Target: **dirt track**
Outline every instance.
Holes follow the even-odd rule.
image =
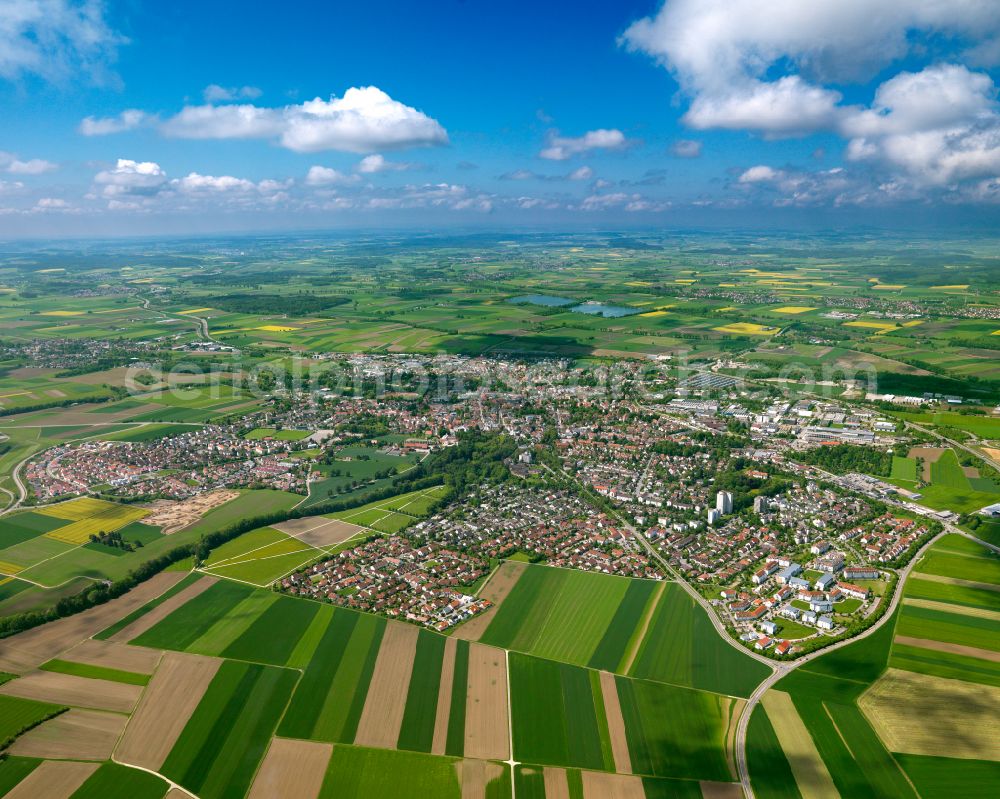
[[[399,735],[406,703],[419,631],[414,625],[389,621],[380,646],[365,704],[354,741],[355,745],[389,748],[395,748]]]
[[[503,650],[474,643],[470,645],[468,671],[468,690],[466,703],[465,756],[471,758],[505,760],[509,757],[509,738],[507,690],[506,654]]]
[[[157,771],[160,768],[204,694],[222,661],[217,659],[196,655],[167,652],[146,689],[116,750],[116,760]]]
[[[163,572],[142,583],[123,596],[83,612],[13,636],[0,642],[0,671],[22,674],[35,668],[114,623],[165,591],[185,577],[183,572]]]
[[[285,796],[297,799],[315,799],[319,794],[333,749],[333,744],[273,738],[263,762],[255,778],[247,799],[272,799]]]

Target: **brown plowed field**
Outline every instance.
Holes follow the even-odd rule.
[[[365,704],[358,727],[354,743],[358,745],[385,748],[396,748],[405,708],[416,648],[419,629],[413,625],[389,621],[380,646]]]
[[[116,760],[158,771],[204,694],[222,661],[218,659],[190,654],[167,652],[145,690],[137,708],[130,721],[116,751]]]
[[[509,757],[509,740],[506,655],[504,650],[473,643],[470,647],[468,670],[468,689],[466,702],[465,755],[470,758],[504,760]]]

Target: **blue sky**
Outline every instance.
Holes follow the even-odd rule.
[[[116,0],[4,0],[0,10],[0,236],[178,232],[297,227],[440,225],[602,225],[898,223],[919,218],[989,226],[1000,202],[1000,126],[996,82],[1000,77],[1000,8],[994,0],[879,0],[880,15],[872,16],[870,0],[673,0],[657,2],[538,3],[441,0],[423,3],[215,2]]]

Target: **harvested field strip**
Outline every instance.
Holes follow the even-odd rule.
[[[89,710],[72,709],[48,720],[20,736],[9,749],[10,753],[25,757],[56,759],[67,759],[104,761],[110,758],[115,745],[127,722],[127,717],[121,714]]]
[[[628,748],[628,743],[614,675],[603,670],[600,674],[601,691],[615,771],[628,774],[632,773],[631,761]]]
[[[971,607],[963,605],[926,599],[908,597],[902,602],[906,605],[914,607],[953,613],[996,622],[1000,622],[1000,611]]]
[[[454,667],[445,750],[446,754],[460,757],[464,752],[467,694],[469,664],[470,642],[459,640],[456,644]]]
[[[631,666],[639,645],[647,630],[654,610],[663,592],[665,583],[635,580],[630,582],[625,595],[620,604],[603,637],[586,665],[592,668],[608,671],[626,673]]]
[[[962,654],[962,647],[915,639],[904,639],[909,641],[916,641],[917,645],[904,644],[902,638],[897,638],[894,644],[889,663],[890,667],[914,672],[1000,687],[1000,654],[985,650],[965,649],[975,654]],[[930,648],[922,644],[931,644]]]
[[[448,725],[450,720],[452,689],[455,672],[455,654],[458,648],[458,641],[454,638],[445,638],[440,668],[441,675],[436,696],[437,708],[434,717],[434,730],[431,742],[431,752],[436,755],[443,755],[448,741]],[[401,737],[399,747],[405,748]],[[405,718],[403,729],[406,730]],[[419,648],[416,655],[420,657]]]
[[[45,720],[62,712],[67,709],[61,705],[30,699],[11,696],[0,696],[0,749],[24,731]]]
[[[661,777],[677,777],[725,782],[731,779],[725,748],[725,732],[728,722],[727,712],[730,698],[691,689],[620,677],[615,677],[629,748],[632,770],[637,773]]]
[[[605,716],[604,701],[597,673],[581,668],[512,652],[510,656],[512,708],[515,755],[516,760],[540,764],[611,770],[615,764]],[[591,673],[598,679],[597,685],[591,681]]]
[[[400,735],[420,629],[412,625],[389,621],[387,625],[381,643],[355,739],[356,745],[384,748],[395,748]]]
[[[287,796],[297,799],[316,799],[321,790],[333,749],[332,744],[273,738],[264,760],[253,782],[248,799],[274,799],[274,797]]]
[[[944,576],[931,574],[914,572],[911,579],[918,579],[921,581],[929,581],[981,590],[1000,592],[1000,584],[988,583]]]
[[[130,720],[116,751],[116,760],[158,771],[213,680],[222,661],[195,655],[168,652],[164,656],[158,668]]]
[[[789,695],[781,691],[769,690],[764,695],[762,703],[793,774],[802,799],[830,799],[840,795],[832,780],[825,764],[819,754]]]
[[[859,699],[859,705],[875,727],[879,736],[890,750],[912,754],[1000,761],[1000,723],[995,710],[1000,702],[1000,688],[890,669]]]
[[[318,603],[280,596],[263,610],[238,638],[222,652],[224,657],[258,662],[274,665],[286,665],[297,643],[309,627],[320,606]]]
[[[183,651],[243,600],[250,596],[254,589],[228,581],[218,581],[146,631],[130,641],[130,643],[143,646]]]
[[[39,765],[22,781],[6,795],[5,799],[69,799],[98,768],[98,764],[67,761],[45,761]]]
[[[164,763],[162,773],[204,799],[245,795],[298,677],[295,671],[226,660],[220,667],[206,693]]]
[[[162,799],[168,787],[167,783],[157,776],[135,769],[115,763],[103,763],[72,796],[72,799]]]
[[[360,719],[386,624],[386,619],[337,609],[298,685],[278,732],[280,736],[332,742],[353,742]]]
[[[117,642],[126,642],[136,638],[174,612],[183,605],[207,589],[217,581],[213,578],[192,573],[163,594],[94,636],[97,640],[109,640]]]
[[[145,686],[149,680],[149,675],[87,664],[72,662],[56,659],[43,664],[40,668],[45,671],[94,679],[108,680],[138,686]]]
[[[439,691],[442,685],[442,666],[448,639],[421,630],[417,642],[397,748],[428,753],[432,750],[439,707],[447,707],[447,701],[439,703]],[[450,689],[446,696],[450,699]]]
[[[162,653],[158,650],[148,649],[110,642],[87,639],[66,652],[61,659],[67,661],[147,675],[152,674],[159,662]]]
[[[582,773],[583,793],[584,799],[647,799],[642,778],[623,775],[586,771]]]
[[[177,572],[163,572],[140,584],[122,596],[78,614],[55,621],[0,641],[0,671],[23,673],[53,658],[124,616],[181,580],[183,575]]]
[[[99,679],[91,679],[71,675],[37,671],[0,686],[0,693],[30,699],[57,703],[71,706],[128,713],[133,710],[142,691],[139,686]]]
[[[506,651],[478,644],[471,644],[469,652],[468,685],[465,720],[465,756],[480,759],[506,760],[509,756],[509,721],[508,712]]]
[[[922,579],[917,575],[911,575],[906,584],[904,596],[908,599],[919,599],[964,606],[1000,612],[1000,591],[986,590]]]
[[[901,636],[927,638],[939,641],[1000,652],[1000,636],[996,636],[996,623],[990,620],[972,617],[955,613],[909,606],[903,606],[896,628],[896,633]]]

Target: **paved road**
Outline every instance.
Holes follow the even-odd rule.
[[[916,563],[926,550],[941,537],[951,532],[961,532],[949,525],[944,530],[930,539],[916,552],[907,565],[899,571],[899,578],[888,608],[878,621],[859,635],[844,640],[790,662],[777,664],[777,671],[760,684],[747,702],[739,719],[735,744],[736,752],[737,771],[746,799],[754,799],[755,796],[751,785],[746,752],[746,735],[750,719],[754,709],[767,690],[787,674],[805,663],[874,634],[889,621],[902,598],[904,583]]]

